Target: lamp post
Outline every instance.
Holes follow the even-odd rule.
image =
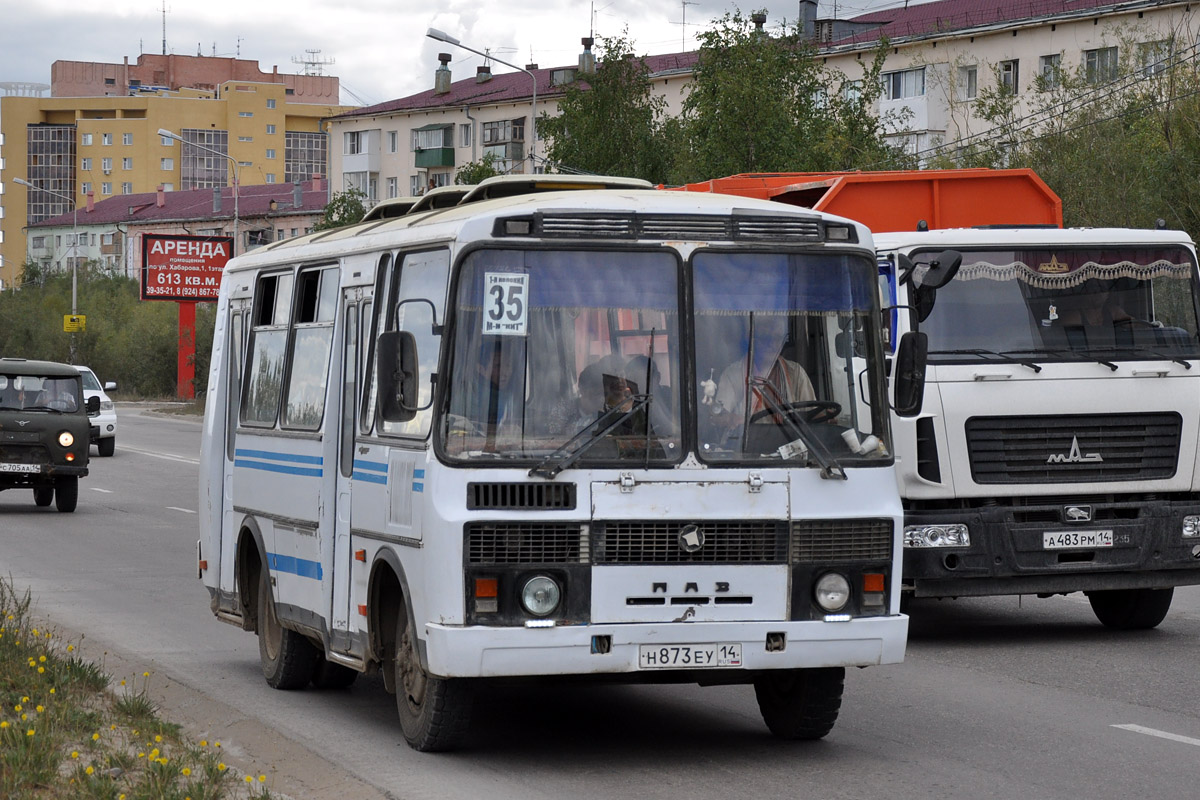
[[[535,75],[529,70],[508,62],[489,54],[475,49],[464,44],[456,38],[442,31],[431,27],[427,31],[426,37],[452,45],[498,62],[527,74],[533,80],[533,88],[530,133],[530,151],[531,171],[536,171],[536,150],[537,80]]]
[[[240,166],[235,158],[217,149],[183,139],[180,135],[165,129],[160,129],[156,132],[161,136],[176,140],[186,145],[223,157],[231,162],[234,168],[234,184],[233,188],[234,210],[234,228],[233,232],[234,246],[232,255],[236,256],[239,234],[239,210],[238,206],[240,179]]]
[[[71,316],[77,316],[77,292],[78,228],[78,204],[74,198],[51,190],[39,187],[28,181],[20,178],[13,178],[13,182],[31,189],[43,192],[65,200],[71,203],[73,210],[73,227],[71,256],[72,272]],[[73,364],[75,359],[76,343],[74,332],[70,339],[70,351],[69,362]]]

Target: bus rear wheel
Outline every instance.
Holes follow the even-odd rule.
[[[1165,589],[1133,589],[1090,592],[1087,596],[1097,618],[1106,627],[1122,630],[1138,630],[1154,628],[1163,621],[1170,607],[1173,597],[1173,588]]]
[[[260,571],[257,605],[257,623],[261,666],[268,684],[274,688],[284,690],[300,689],[308,685],[314,676],[320,654],[306,637],[281,625],[278,619],[270,588],[269,571],[265,566]]]
[[[794,740],[814,740],[822,738],[831,731],[838,717],[844,685],[845,668],[837,667],[770,671],[759,676],[754,682],[755,693],[763,719],[772,734],[779,738]]]
[[[468,727],[472,700],[469,688],[462,679],[445,679],[430,675],[421,664],[406,613],[401,609],[397,625],[394,681],[398,714],[405,739],[413,749],[423,752],[445,751],[457,748],[463,741]]]

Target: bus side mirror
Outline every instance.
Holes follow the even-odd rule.
[[[895,359],[895,370],[893,410],[901,417],[912,417],[920,413],[923,401],[927,356],[927,336],[920,332],[907,332],[901,338]]]
[[[388,422],[405,422],[413,419],[417,411],[418,387],[418,367],[416,341],[412,333],[405,331],[386,331],[380,335],[377,341],[377,377],[380,418]]]

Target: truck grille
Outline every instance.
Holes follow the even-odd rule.
[[[596,564],[686,564],[691,563],[754,564],[785,563],[787,552],[787,527],[785,522],[770,520],[676,520],[672,521],[614,521],[598,522],[593,525],[593,555]],[[681,542],[681,530],[693,526],[699,529],[703,542],[695,552],[687,553]]]
[[[485,565],[588,563],[585,525],[576,522],[560,523],[540,523],[506,522],[500,523],[478,522],[465,525],[467,564]]]
[[[968,419],[965,427],[972,477],[978,484],[1068,483],[1162,479],[1174,476],[1177,466],[1182,419],[1177,412],[1147,414],[1055,415],[1024,417],[989,417]]]
[[[891,559],[893,548],[893,522],[889,519],[851,519],[847,520],[800,520],[793,523],[792,546],[792,563],[823,563],[857,561],[887,561]]]

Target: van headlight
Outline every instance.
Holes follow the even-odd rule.
[[[59,434],[57,441],[61,447],[70,447],[75,441],[73,434],[68,431],[64,431]]]
[[[546,616],[554,612],[559,604],[561,596],[561,589],[556,581],[546,575],[539,575],[531,578],[524,584],[521,594],[521,602],[526,611],[532,615],[542,617]]]

